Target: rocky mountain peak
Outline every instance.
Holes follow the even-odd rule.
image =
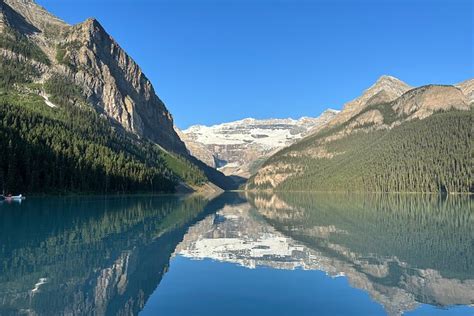
[[[346,104],[345,107],[349,106],[358,105],[363,105],[370,99],[377,94],[381,95],[381,91],[384,98],[379,101],[389,102],[399,97],[404,93],[413,88],[402,81],[394,77],[386,75],[383,75],[370,87],[358,98]]]
[[[69,26],[67,23],[52,14],[32,0],[0,0],[0,6],[3,2],[12,9],[19,15],[27,22],[42,32],[50,31],[55,32],[57,28],[64,28]]]
[[[91,17],[82,22],[72,26],[71,30],[71,34],[77,37],[81,37],[82,40],[87,41],[97,41],[97,42],[106,40],[107,46],[112,44],[119,47],[119,45],[113,38],[105,29],[101,24],[96,18]]]
[[[394,77],[386,75],[383,75],[359,97],[345,104],[342,111],[337,115],[335,119],[330,122],[331,125],[336,125],[344,123],[370,105],[384,103],[393,101],[411,89],[412,87],[400,80]]]
[[[387,75],[383,75],[379,77],[376,82],[375,85],[380,84],[391,84],[402,85],[406,85],[404,82],[397,78],[393,76]]]
[[[92,34],[102,33],[106,33],[105,29],[103,27],[100,23],[96,18],[91,17],[87,19],[83,22],[76,25],[75,28],[79,28]]]
[[[116,49],[120,49],[120,47],[111,36],[110,36],[99,22],[99,21],[94,18],[88,18],[88,19],[71,27],[70,31],[66,38],[66,42],[71,43],[80,43],[86,46],[91,49],[94,49],[94,53],[103,53],[99,50],[103,49],[104,53],[108,54],[112,50]],[[78,46],[77,44],[73,46]]]

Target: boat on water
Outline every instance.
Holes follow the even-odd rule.
[[[21,201],[26,199],[26,197],[21,194],[15,196],[11,195],[9,195],[3,196],[5,195],[0,195],[0,201]]]

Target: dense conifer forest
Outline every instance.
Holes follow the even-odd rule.
[[[289,170],[295,166],[300,166],[302,171],[290,177],[278,186],[276,190],[287,191],[358,191],[381,192],[474,192],[472,156],[473,140],[473,111],[449,111],[436,113],[426,119],[409,121],[390,130],[360,131],[339,139],[326,143],[327,152],[335,154],[330,158],[312,158],[307,156],[285,155],[291,151],[303,151],[313,146],[319,139],[335,133],[344,126],[338,126],[329,130],[324,130],[282,151],[268,160],[264,165],[279,163],[288,165]]]

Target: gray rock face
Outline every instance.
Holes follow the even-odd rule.
[[[62,20],[50,13],[45,9],[36,3],[32,0],[5,0],[3,1],[12,8],[26,20],[33,25],[43,32],[47,31],[46,29],[53,25],[62,28],[66,28],[68,24]]]
[[[148,138],[160,144],[164,147],[185,154],[185,148],[173,128],[173,119],[163,103],[157,96],[150,81],[145,76],[140,68],[105,31],[95,19],[91,19],[73,27],[62,44],[66,47],[66,54],[72,68],[79,70],[72,74],[76,83],[87,88],[86,93],[88,98],[95,101],[98,107],[128,130],[134,132],[140,136]]]
[[[187,154],[184,144],[173,129],[173,118],[155,92],[152,85],[135,62],[114,40],[95,19],[89,19],[77,25],[71,26],[49,13],[44,8],[29,0],[7,0],[2,6],[0,17],[0,31],[4,31],[6,25],[27,36],[37,44],[48,56],[51,61],[51,65],[47,67],[37,67],[41,74],[41,82],[56,74],[60,74],[65,76],[83,89],[86,98],[96,109],[138,136],[148,138],[159,144],[166,149],[182,154]]]
[[[31,35],[35,35],[46,34],[48,38],[54,34],[60,34],[62,30],[68,27],[68,24],[51,14],[42,7],[38,5],[32,0],[5,0],[0,4],[5,17],[9,20],[9,26],[10,26],[25,34]]]

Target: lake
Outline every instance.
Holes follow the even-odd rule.
[[[474,214],[471,196],[323,194],[295,193],[262,194],[226,193],[212,199],[196,195],[182,196],[60,197],[27,199],[21,203],[0,203],[0,315],[474,315]]]

